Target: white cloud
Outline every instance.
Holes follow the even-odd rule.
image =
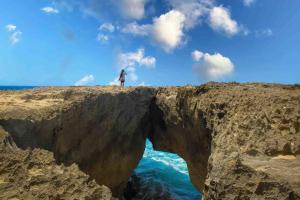
[[[100,31],[106,31],[111,32],[111,33],[115,31],[115,28],[113,24],[111,23],[103,23],[99,28]]]
[[[186,32],[193,28],[197,25],[201,23],[204,19],[208,19],[208,23],[213,30],[224,33],[230,36],[235,35],[240,32],[244,35],[248,35],[250,31],[242,25],[239,25],[236,21],[232,19],[230,11],[222,6],[215,6],[215,0],[188,0],[184,1],[180,0],[167,0],[172,9],[166,13],[154,18],[152,24],[146,24],[140,25],[136,22],[129,23],[120,31],[137,36],[147,36],[156,44],[162,48],[168,53],[186,42],[185,37]]]
[[[222,6],[218,6],[211,9],[209,16],[209,24],[213,30],[226,33],[227,35],[232,36],[238,33],[240,30],[237,22],[231,18],[231,14],[229,10],[226,8]]]
[[[207,80],[217,80],[221,79],[226,76],[231,74],[234,70],[234,65],[229,58],[222,55],[218,53],[213,54],[205,53],[204,53],[200,52],[204,55],[199,60],[194,66],[194,69],[202,79]]]
[[[179,46],[182,42],[184,36],[183,27],[184,29],[185,15],[180,12],[176,10],[172,10],[167,13],[162,15],[159,17],[154,19],[153,22],[153,32],[152,32],[155,42],[161,46],[164,50],[168,52]]]
[[[9,36],[9,42],[12,44],[10,45],[14,45],[20,42],[22,33],[21,31],[17,30],[17,26],[13,24],[9,24],[5,26],[5,27],[7,31],[7,33],[8,31],[10,35]]]
[[[154,68],[156,63],[156,58],[155,58],[151,56],[145,56],[145,51],[142,47],[135,52],[123,53],[119,54],[118,59],[119,63],[122,69],[123,68],[134,67],[138,65],[139,66],[144,66],[148,68]]]
[[[200,59],[203,57],[203,53],[200,51],[198,50],[196,50],[192,52],[192,58],[195,59],[193,60],[197,62],[201,60]]]
[[[140,60],[140,65],[142,66],[146,66],[150,68],[151,68],[155,67],[156,59],[156,58],[149,56],[145,57]]]
[[[171,6],[174,9],[179,11],[184,14],[186,18],[185,23],[185,29],[189,30],[190,29],[201,23],[203,19],[207,15],[214,4],[214,0],[168,0],[168,2]]]
[[[104,34],[99,33],[97,36],[97,41],[104,43],[105,43],[109,40],[109,36]]]
[[[118,5],[124,17],[132,19],[141,19],[144,17],[145,13],[145,6],[146,0],[120,0],[119,2],[118,0]]]
[[[109,41],[110,36],[109,35],[114,32],[116,28],[115,27],[112,23],[104,23],[97,29],[100,31],[97,36],[97,41],[102,42],[100,43],[105,43]]]
[[[176,10],[172,10],[167,13],[161,15],[153,19],[153,24],[139,25],[135,22],[128,24],[122,29],[122,32],[132,34],[136,36],[149,36],[153,41],[167,52],[169,52],[176,48],[183,43],[184,34],[184,30],[185,15],[180,12]]]
[[[128,24],[121,30],[123,33],[127,33],[137,36],[145,36],[149,35],[149,34],[151,31],[152,26],[150,25],[139,25],[135,22],[133,22]]]
[[[256,0],[243,0],[243,4],[248,7],[254,4]]]
[[[89,84],[89,83],[94,81],[95,79],[93,75],[87,75],[85,76],[76,82],[75,83],[74,85],[77,86],[83,86]]]
[[[49,6],[45,7],[44,6],[41,10],[46,13],[49,14],[58,14],[59,12],[59,10]]]
[[[22,33],[21,31],[16,31],[14,32],[13,32],[9,38],[10,43],[13,45],[14,45],[20,42]]]
[[[118,63],[119,69],[117,70],[125,69],[127,73],[128,77],[132,82],[136,82],[139,78],[136,71],[137,67],[145,67],[149,69],[151,68],[155,68],[156,63],[156,59],[154,57],[150,56],[145,56],[145,50],[142,48],[138,49],[134,52],[120,53],[118,56]],[[119,85],[118,77],[109,83],[109,85]]]
[[[7,27],[5,27],[8,32],[10,32],[15,31],[17,27],[15,26],[17,25],[9,24],[7,25],[5,26]]]

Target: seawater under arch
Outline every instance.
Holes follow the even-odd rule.
[[[142,159],[139,164],[136,168],[133,175],[130,180],[131,184],[134,184],[137,193],[132,197],[127,198],[136,200],[141,199],[147,200],[148,199],[157,199],[157,198],[166,200],[170,199],[175,200],[197,200],[201,199],[201,194],[193,185],[190,180],[187,165],[185,161],[180,157],[176,154],[159,151],[154,150],[151,142],[147,139],[145,150]]]

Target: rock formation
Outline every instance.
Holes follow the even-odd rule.
[[[118,195],[122,193],[122,189],[126,186],[127,180],[138,163],[142,156],[145,146],[146,132],[143,132],[147,125],[145,120],[149,112],[149,106],[154,94],[154,89],[123,89],[108,87],[96,87],[92,88],[44,88],[26,91],[13,91],[1,92],[0,103],[0,124],[6,131],[10,133],[19,148],[25,149],[29,148],[40,148],[52,151],[57,162],[68,166],[74,163],[78,164],[79,168],[93,178],[99,183],[107,186],[112,189],[114,194]]]
[[[109,188],[104,186],[100,186],[88,176],[79,170],[77,166],[74,164],[68,167],[56,164],[52,154],[48,151],[40,149],[32,149],[22,150],[18,148],[11,137],[4,130],[0,128],[0,198],[4,200],[11,199],[17,200],[28,199],[81,199],[92,200],[96,199],[113,200],[112,194]]]
[[[300,86],[273,85],[269,84],[223,84],[211,83],[200,87],[170,88],[159,89],[156,96],[155,109],[152,109],[155,123],[150,138],[156,150],[175,152],[187,161],[190,174],[192,181],[203,194],[204,199],[292,199],[300,199]]]
[[[148,88],[144,87],[133,88],[103,87],[78,87],[44,88],[25,91],[0,91],[0,124],[9,134],[21,152],[37,152],[53,152],[56,164],[62,164],[67,168],[71,168],[75,164],[99,184],[108,186],[116,196],[120,195],[129,177],[141,158],[144,150],[146,137],[150,139],[156,150],[176,153],[186,160],[192,181],[197,188],[202,192],[205,199],[300,199],[300,86],[265,84],[240,84],[234,83],[228,84],[210,83],[197,87]],[[2,183],[8,181],[0,175]],[[7,149],[0,154],[9,154]]]

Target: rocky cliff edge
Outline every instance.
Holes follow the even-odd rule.
[[[133,88],[105,87],[78,87],[44,88],[22,91],[0,91],[0,124],[14,145],[8,147],[1,143],[1,152],[0,191],[7,187],[13,188],[17,187],[15,182],[8,178],[18,173],[11,169],[6,158],[10,153],[19,152],[30,160],[40,159],[29,155],[51,154],[55,158],[50,162],[55,166],[62,166],[69,170],[75,164],[78,168],[78,173],[84,173],[99,184],[108,186],[116,196],[120,196],[129,177],[141,158],[144,150],[146,137],[150,139],[156,150],[176,153],[186,160],[192,182],[203,194],[203,199],[299,199],[300,191],[300,87],[296,85],[284,85],[266,84],[211,83],[195,87],[148,88],[144,87]],[[92,187],[90,195],[95,191],[101,191],[100,185]],[[40,168],[33,167],[33,172],[39,174]],[[30,174],[31,167],[24,167],[25,172]],[[27,165],[25,160],[18,160],[19,164]],[[44,182],[54,182],[51,177]],[[32,187],[27,185],[28,192]],[[66,177],[69,173],[63,173]]]

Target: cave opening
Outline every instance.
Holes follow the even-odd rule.
[[[147,200],[153,199],[176,200],[195,200],[201,199],[201,194],[194,186],[191,182],[186,162],[179,156],[177,154],[154,150],[151,141],[147,138],[145,149],[143,156],[138,165],[135,169],[133,174],[130,178],[128,182],[127,186],[124,191],[124,196],[126,200],[141,200],[139,199]]]

